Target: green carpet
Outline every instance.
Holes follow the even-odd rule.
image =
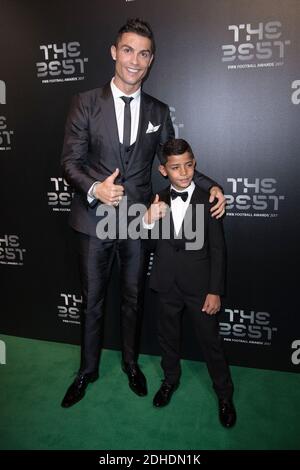
[[[235,388],[235,400],[238,416],[237,426],[229,430],[222,428],[218,420],[216,400],[205,365],[198,362],[182,361],[183,374],[180,387],[175,393],[170,404],[165,409],[153,409],[152,398],[160,384],[161,372],[158,357],[141,355],[139,362],[148,380],[149,393],[147,397],[137,397],[128,387],[126,377],[120,368],[120,352],[107,350],[103,351],[99,381],[89,385],[84,399],[69,410],[61,408],[60,402],[77,369],[79,358],[79,346],[12,337],[2,335],[0,339],[6,342],[7,364],[0,367],[0,449],[40,449],[155,450],[256,449],[300,449],[300,419],[299,374],[235,367],[231,367]]]

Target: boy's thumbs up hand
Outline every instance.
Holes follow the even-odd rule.
[[[159,201],[159,196],[157,193],[153,202],[153,204],[157,204]]]
[[[145,222],[149,225],[153,224],[156,220],[158,220],[166,215],[167,205],[167,204],[162,201],[159,200],[159,196],[157,193],[153,202],[147,211],[144,217]]]

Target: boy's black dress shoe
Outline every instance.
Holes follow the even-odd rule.
[[[227,428],[233,427],[236,421],[236,412],[235,408],[231,399],[227,400],[219,399],[219,418],[222,425]]]
[[[179,383],[174,384],[170,384],[166,382],[163,382],[160,388],[154,397],[153,401],[153,405],[156,407],[161,407],[165,406],[169,403],[173,393],[178,387]]]
[[[88,374],[83,374],[79,373],[74,381],[70,386],[67,391],[62,401],[61,406],[67,408],[72,406],[79,401],[84,397],[86,388],[88,384],[97,380],[98,378],[98,372]]]
[[[147,384],[146,379],[144,375],[137,364],[130,364],[122,363],[122,368],[123,370],[127,375],[129,381],[129,385],[133,392],[137,394],[139,396],[146,396],[147,394]]]

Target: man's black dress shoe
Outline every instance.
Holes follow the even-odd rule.
[[[168,383],[164,381],[161,386],[160,388],[154,397],[153,401],[153,405],[156,407],[161,407],[165,406],[169,403],[173,393],[177,389],[179,384],[178,383],[174,384],[168,384]]]
[[[74,381],[70,386],[67,391],[62,401],[61,406],[65,408],[69,408],[79,401],[84,397],[86,388],[88,384],[97,380],[98,378],[98,372],[88,374],[81,374],[79,373]]]
[[[227,428],[233,427],[236,421],[236,412],[235,408],[231,399],[227,400],[225,400],[219,399],[219,418],[222,425]]]
[[[129,381],[129,385],[130,387],[133,391],[135,393],[139,396],[146,396],[147,394],[147,384],[146,379],[144,375],[137,364],[130,364],[122,363],[122,368],[123,370],[127,375]]]

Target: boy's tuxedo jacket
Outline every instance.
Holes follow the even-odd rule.
[[[150,278],[150,287],[158,292],[168,292],[176,282],[182,291],[188,294],[205,295],[208,293],[220,295],[224,294],[225,272],[225,244],[222,221],[211,217],[210,209],[213,204],[209,204],[209,194],[195,186],[190,203],[192,207],[192,216],[188,223],[192,225],[194,232],[196,227],[196,204],[203,204],[204,206],[204,243],[201,249],[191,250],[186,250],[185,243],[193,241],[185,239],[184,232],[181,240],[175,237],[172,215],[170,216],[171,224],[171,235],[170,239],[162,239],[161,234],[161,229],[162,219],[156,222],[159,226],[160,236],[158,240],[147,242],[150,249],[154,250],[154,256],[153,265]],[[170,206],[170,186],[159,193],[159,199]],[[188,213],[186,213],[184,221],[188,218]],[[180,230],[183,232],[184,222]],[[198,224],[203,222],[203,221],[197,221]],[[148,236],[150,237],[150,230]]]

